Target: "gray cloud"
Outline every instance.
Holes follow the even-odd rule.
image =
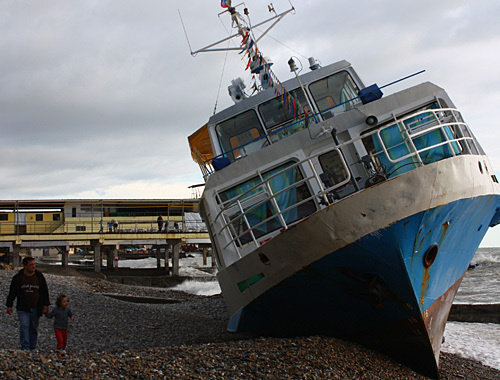
[[[238,54],[229,53],[224,71],[225,53],[200,54],[191,58],[178,13],[180,7],[193,50],[225,37],[226,31],[216,14],[222,11],[218,0],[170,3],[163,1],[52,1],[47,3],[6,0],[0,4],[0,139],[2,147],[0,199],[13,199],[94,196],[178,197],[180,186],[190,195],[186,185],[203,182],[197,166],[191,161],[187,137],[207,121],[217,100],[219,110],[232,104],[226,92],[231,79],[241,75],[251,85]],[[294,54],[307,66],[306,57],[314,56],[325,64],[345,58],[353,63],[367,83],[386,83],[424,68],[427,72],[404,85],[410,85],[429,80],[445,87],[463,112],[490,156],[495,167],[500,168],[500,152],[495,141],[495,120],[484,115],[500,101],[498,68],[500,64],[500,40],[494,17],[500,13],[500,4],[493,0],[485,0],[471,6],[469,0],[403,3],[394,0],[380,1],[337,2],[318,0],[296,2],[297,14],[285,18],[259,45],[264,53],[273,59],[275,72],[283,81],[290,77],[286,61]],[[253,22],[269,17],[266,3],[246,2]],[[274,0],[274,5],[279,12],[288,6],[288,0]],[[222,74],[222,86],[217,99]]]

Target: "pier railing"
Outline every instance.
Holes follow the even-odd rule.
[[[74,221],[70,219],[59,222],[51,222],[35,221],[19,224],[16,222],[0,222],[0,235],[44,235],[73,234],[118,233],[136,234],[141,233],[173,233],[177,232],[184,233],[194,232],[199,233],[206,233],[207,229],[202,221],[178,220],[165,220],[160,232],[157,219],[149,221],[131,221],[119,222],[117,227],[109,226],[107,222],[103,222],[102,227],[99,221],[82,220]]]

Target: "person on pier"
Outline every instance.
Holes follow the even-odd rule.
[[[161,215],[159,216],[158,216],[157,220],[158,228],[158,232],[162,232],[164,221],[163,223],[163,219]]]

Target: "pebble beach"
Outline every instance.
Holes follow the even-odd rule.
[[[67,350],[64,354],[55,350],[56,341],[53,331],[53,321],[42,316],[40,320],[38,349],[32,352],[19,350],[17,315],[8,316],[4,309],[0,316],[0,379],[265,379],[428,379],[382,354],[353,343],[334,338],[321,336],[282,338],[261,337],[248,333],[230,333],[225,330],[229,318],[222,296],[198,296],[162,288],[143,287],[112,283],[96,275],[90,276],[71,269],[60,268],[48,270],[40,268],[48,282],[52,305],[59,293],[67,294],[76,320],[70,321]],[[500,379],[500,371],[454,354],[440,353],[440,379]],[[16,272],[12,270],[0,270],[0,295],[4,305],[11,278]],[[149,298],[148,304],[129,301]]]

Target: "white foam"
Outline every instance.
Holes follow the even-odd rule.
[[[455,322],[447,322],[445,332],[445,341],[442,346],[442,351],[459,355],[460,356],[478,361],[486,365],[500,370],[500,325],[496,324],[471,323]]]
[[[157,266],[157,262],[156,258],[147,257],[147,258],[140,259],[120,260],[118,262],[118,267],[121,268],[156,268]],[[164,264],[164,260],[162,260],[162,264]]]
[[[179,259],[179,275],[184,276],[199,276],[203,277],[207,276],[212,277],[215,276],[200,269],[211,269],[211,259],[207,259],[207,265],[203,265],[203,257],[199,254],[195,254],[188,257]],[[134,259],[127,259],[119,260],[118,263],[119,268],[149,269],[157,267],[157,259],[153,257],[146,257],[148,258]],[[161,266],[165,265],[164,259],[160,259]],[[103,265],[106,266],[106,259],[103,259]]]
[[[187,293],[206,296],[213,295],[221,293],[220,287],[217,281],[202,281],[188,280],[172,288],[172,290],[182,291]]]
[[[213,278],[213,280],[202,281],[192,280],[185,281],[179,285],[170,289],[181,291],[192,294],[208,296],[222,293],[219,285],[215,278],[215,275],[202,270],[203,269],[211,269],[211,260],[208,258],[207,265],[203,265],[203,256],[195,254],[188,257],[179,259],[179,276],[196,277]],[[119,260],[119,268],[157,268],[157,262],[156,258],[145,258],[141,259]],[[161,265],[164,266],[164,259],[161,259]]]

